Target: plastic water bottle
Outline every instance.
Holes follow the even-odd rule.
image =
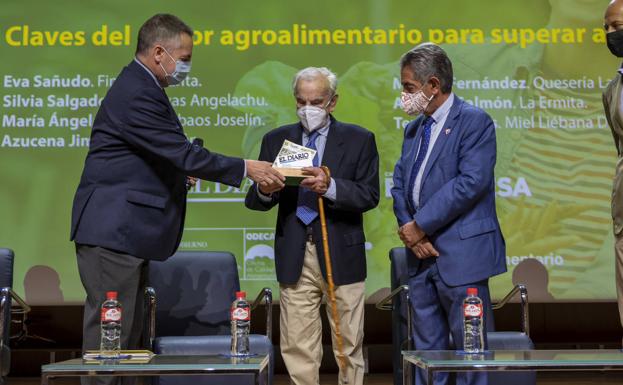
[[[467,288],[467,297],[466,297],[463,304],[464,320],[464,339],[463,343],[464,351],[468,353],[480,353],[484,352],[483,316],[483,305],[482,301],[478,296],[478,292],[477,288]]]
[[[113,358],[118,357],[120,352],[122,312],[122,308],[121,305],[117,299],[117,291],[110,291],[106,293],[106,300],[101,307],[101,336],[100,355],[103,357],[108,357]]]
[[[249,354],[249,342],[250,316],[250,305],[246,298],[246,292],[242,291],[238,291],[236,294],[236,298],[231,307],[231,352],[232,356],[244,356]]]

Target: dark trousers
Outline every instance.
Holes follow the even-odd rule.
[[[144,293],[148,270],[148,261],[101,247],[76,244],[77,263],[81,280],[87,295],[84,307],[83,332],[83,351],[90,350],[96,350],[100,348],[101,333],[100,319],[101,305],[106,300],[106,291],[117,291],[122,311],[121,349],[142,349],[141,342],[143,327],[145,323],[144,304]],[[115,379],[111,377],[104,377],[92,378],[82,377],[82,384],[115,384]],[[123,377],[123,384],[133,383],[135,379]]]
[[[484,331],[493,331],[493,323],[490,296],[488,286],[488,279],[461,286],[448,286],[442,281],[434,256],[422,261],[416,275],[409,279],[409,294],[413,309],[414,316],[413,323],[413,335],[416,350],[449,350],[449,337],[451,333],[457,351],[463,349],[463,302],[468,287],[474,287],[478,289],[478,296],[483,300],[484,320]],[[456,384],[467,385],[487,385],[487,373],[458,373],[456,377]],[[444,385],[449,383],[448,373],[436,373],[434,380],[435,385]],[[416,372],[415,385],[421,385],[426,384],[426,373],[418,368]],[[487,343],[485,337],[485,348]]]

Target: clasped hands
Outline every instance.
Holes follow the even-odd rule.
[[[412,221],[405,224],[398,229],[398,234],[403,243],[415,254],[418,259],[425,259],[431,257],[431,256],[438,257],[439,253],[432,244],[423,230],[419,227],[415,221]]]

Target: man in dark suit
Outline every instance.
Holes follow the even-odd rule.
[[[137,348],[141,334],[144,282],[148,260],[164,260],[175,252],[181,239],[185,213],[188,176],[239,186],[246,176],[264,185],[282,186],[283,177],[273,170],[270,163],[234,158],[210,152],[199,145],[189,142],[164,90],[166,86],[180,83],[190,70],[193,31],[174,15],[158,14],[146,21],[139,31],[136,57],[121,72],[103,100],[93,125],[90,145],[83,172],[73,203],[71,237],[75,241],[80,275],[87,294],[84,315],[83,349],[98,349],[100,340],[100,307],[107,291],[117,291],[123,308],[121,343],[122,349]]]
[[[448,350],[450,333],[458,350],[463,348],[463,302],[468,287],[476,287],[484,306],[485,324],[492,329],[491,306],[488,284],[489,277],[505,272],[505,245],[496,214],[494,179],[496,152],[495,128],[492,119],[482,110],[464,102],[452,93],[453,74],[451,61],[439,46],[428,43],[417,46],[401,58],[402,106],[409,115],[421,114],[405,128],[402,154],[395,167],[392,194],[394,201],[394,211],[400,227],[399,234],[410,256],[408,262],[410,299],[414,309],[414,339],[417,350]],[[486,374],[465,374],[457,376],[457,383],[486,384]],[[435,384],[446,384],[447,374],[438,374]],[[426,384],[422,371],[417,369],[417,383]]]
[[[337,77],[328,69],[311,67],[299,71],[294,80],[294,94],[300,122],[276,128],[265,135],[262,142],[259,159],[265,161],[274,161],[285,139],[318,150],[313,167],[303,169],[311,175],[298,186],[254,186],[248,190],[245,205],[251,209],[265,211],[279,204],[275,241],[275,265],[280,288],[280,338],[281,352],[293,383],[318,385],[319,381],[319,368],[322,354],[320,304],[327,292],[326,271],[317,204],[318,195],[324,196],[333,279],[336,285],[336,299],[345,354],[348,362],[345,372],[340,372],[340,384],[345,376],[351,385],[363,384],[364,364],[362,350],[363,335],[364,281],[366,277],[365,237],[363,230],[363,213],[375,207],[379,200],[378,155],[374,135],[365,128],[336,121],[330,114],[335,108],[338,98],[336,93]],[[319,165],[328,166],[332,177],[327,177]],[[338,354],[335,338],[333,343],[336,359]],[[330,324],[335,336],[334,324],[329,313]]]

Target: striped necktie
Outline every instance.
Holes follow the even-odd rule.
[[[303,187],[299,187],[296,215],[305,225],[309,225],[318,215],[318,205],[317,194],[311,190]],[[316,130],[310,134],[306,147],[316,150],[316,140],[320,133]],[[319,167],[319,155],[317,152],[313,159],[313,167]]]
[[[418,153],[417,154],[413,168],[412,168],[407,191],[408,192],[409,200],[414,212],[415,210],[415,202],[413,202],[413,192],[417,175],[423,163],[427,153],[430,142],[432,124],[435,122],[433,118],[429,116],[424,120],[423,125],[423,133]]]

